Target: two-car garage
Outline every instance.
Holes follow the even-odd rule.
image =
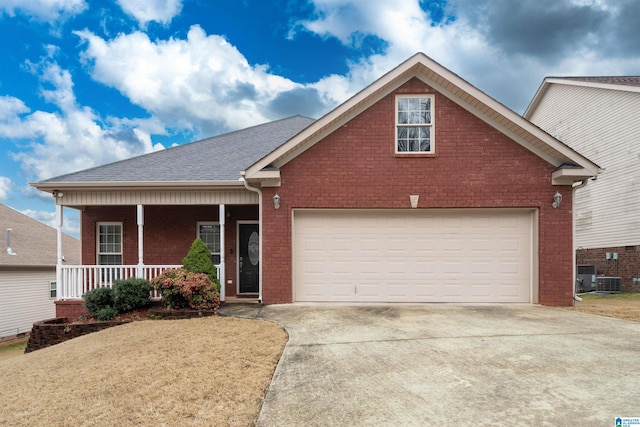
[[[536,292],[537,252],[536,211],[529,209],[407,209],[401,210],[299,209],[293,213],[293,301],[372,302],[537,302]]]

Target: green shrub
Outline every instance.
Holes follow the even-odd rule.
[[[116,280],[113,284],[113,290],[114,308],[120,312],[130,311],[138,308],[148,306],[151,302],[150,294],[151,290],[151,286],[148,280],[137,278],[130,278],[125,280]]]
[[[219,293],[219,283],[217,277],[217,270],[211,258],[211,253],[204,242],[198,237],[193,243],[186,257],[182,260],[183,268],[189,272],[206,274],[216,286]]]
[[[118,311],[115,307],[108,306],[99,310],[96,316],[98,320],[103,321],[105,321],[110,320],[114,318],[118,315]]]
[[[87,309],[92,316],[97,316],[100,310],[109,307],[113,307],[114,303],[113,290],[110,288],[103,287],[105,288],[97,288],[89,291],[83,295]]]
[[[161,275],[151,280],[151,285],[160,292],[164,305],[171,309],[176,309],[185,308],[215,310],[220,304],[219,294],[216,284],[212,282],[206,274],[190,272],[183,268],[167,270]]]

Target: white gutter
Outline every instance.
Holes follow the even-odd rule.
[[[576,225],[576,217],[575,202],[576,190],[583,188],[589,183],[589,179],[585,179],[580,182],[581,183],[572,187],[572,246],[576,246],[575,245]],[[577,268],[576,251],[575,247],[573,247],[572,278],[573,278],[572,287],[573,299],[579,302],[583,299],[576,295],[576,276]]]
[[[263,219],[262,220],[263,213],[262,196],[262,192],[259,188],[250,186],[248,182],[245,178],[245,171],[240,171],[241,179],[246,189],[257,193],[259,197],[259,225],[258,223],[259,228],[258,232],[259,236],[259,291],[258,302],[262,305],[263,297],[262,293],[263,273],[263,265],[262,261],[263,249],[262,225]]]

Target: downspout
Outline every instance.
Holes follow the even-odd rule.
[[[262,258],[263,252],[262,219],[263,213],[262,196],[262,192],[260,188],[250,186],[248,182],[245,178],[245,172],[241,170],[241,178],[246,189],[257,193],[259,197],[259,225],[258,223],[259,228],[258,232],[259,236],[259,291],[258,302],[262,305],[263,297],[263,291],[262,287],[263,281],[263,267]]]
[[[575,246],[576,224],[576,217],[575,202],[576,190],[583,188],[588,184],[589,179],[585,179],[580,182],[581,183],[572,187],[572,246]],[[573,291],[573,299],[579,302],[583,300],[576,293],[576,275],[577,269],[576,250],[574,249],[573,259],[572,266],[572,273],[573,281],[572,285]]]

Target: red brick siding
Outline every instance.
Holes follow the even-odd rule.
[[[572,293],[571,188],[551,186],[552,166],[418,80],[413,78],[395,93],[435,93],[435,139],[436,155],[432,157],[399,157],[394,154],[394,94],[389,95],[286,165],[281,169],[282,187],[263,189],[264,200],[270,201],[276,190],[281,197],[281,209],[275,210],[272,203],[264,202],[263,223],[263,299],[265,303],[287,303],[292,301],[291,230],[292,208],[410,208],[409,194],[420,194],[419,208],[477,208],[520,207],[539,208],[539,302],[548,305],[572,305]],[[551,204],[556,189],[565,197],[560,209],[552,209]]]

